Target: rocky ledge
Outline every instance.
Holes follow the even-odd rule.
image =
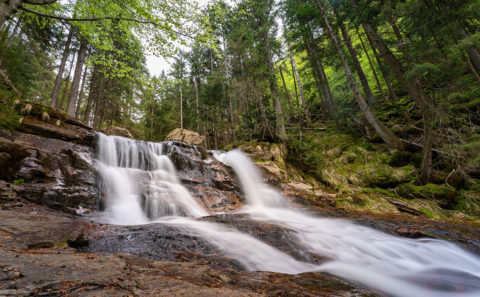
[[[231,260],[221,256],[216,249],[194,237],[185,235],[181,230],[172,227],[158,228],[160,226],[127,227],[111,226],[87,222],[78,217],[69,215],[18,199],[15,204],[1,204],[0,215],[2,222],[0,229],[0,296],[204,296],[375,296],[367,290],[355,287],[340,279],[324,273],[308,273],[293,275],[265,272],[251,272],[245,271]],[[159,253],[154,254],[152,248],[156,246]],[[133,238],[136,246],[131,246]],[[219,220],[229,220],[224,217]]]

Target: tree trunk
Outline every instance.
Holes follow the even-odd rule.
[[[362,24],[366,32],[370,37],[373,43],[394,73],[401,84],[414,100],[416,104],[420,107],[422,114],[424,129],[424,148],[422,153],[421,172],[421,178],[424,183],[428,183],[431,174],[432,158],[432,129],[434,109],[433,101],[424,91],[418,79],[414,78],[408,80],[403,76],[406,71],[402,65],[386,45],[384,41],[371,24],[366,23]]]
[[[397,96],[393,88],[389,78],[388,73],[383,64],[383,63],[380,58],[376,48],[372,40],[368,34],[366,34],[367,38],[368,39],[375,57],[383,76],[389,92],[390,97],[393,102],[397,101]]]
[[[298,68],[295,61],[294,54],[292,50],[290,50],[291,61],[294,73],[295,73],[296,81],[298,85],[298,91],[299,91],[303,109],[304,109],[305,117],[307,125],[307,127],[311,127],[312,125],[311,117],[308,108],[303,90],[303,87],[301,79],[299,73]]]
[[[289,105],[289,109],[290,109],[293,103],[291,102],[293,101],[291,96],[290,92],[287,87],[283,72],[283,68],[281,64],[279,67],[279,70],[281,77],[285,92],[287,100],[288,100]]]
[[[372,104],[376,103],[376,99],[374,97],[367,79],[359,60],[358,59],[356,51],[353,47],[351,39],[345,26],[343,21],[338,21],[343,36],[344,42],[349,52],[353,62],[354,66],[359,78],[368,103]]]
[[[5,20],[6,21],[15,13],[22,2],[22,0],[0,0],[0,25],[4,24]]]
[[[321,13],[327,29],[336,49],[342,63],[348,81],[352,89],[354,96],[358,103],[361,110],[369,123],[371,124],[378,134],[392,150],[399,150],[403,149],[403,145],[393,132],[380,122],[373,112],[370,109],[359,89],[344,55],[335,32],[331,26],[324,7],[321,5],[320,0],[315,0],[316,3]]]
[[[74,116],[75,114],[75,109],[77,104],[78,94],[80,83],[82,73],[82,69],[84,65],[86,52],[87,48],[87,41],[82,38],[81,40],[80,47],[78,52],[77,61],[76,65],[73,79],[68,103],[67,112],[69,115]]]
[[[150,128],[150,135],[149,139],[151,142],[153,133],[154,120],[153,122],[154,117],[154,113],[155,101],[153,101],[152,104],[151,111]]]
[[[95,99],[95,108],[94,119],[92,127],[95,129],[96,129],[98,125],[98,121],[100,113],[100,106],[101,100],[103,96],[103,91],[105,83],[105,77],[103,74],[99,73],[100,77],[101,75],[99,84],[96,94],[97,92]]]
[[[8,22],[8,23],[5,27],[5,23],[2,28],[3,32],[0,32],[0,40],[3,42],[8,36],[12,22]]]
[[[285,125],[285,121],[283,109],[278,92],[277,79],[276,77],[271,48],[268,34],[265,34],[264,37],[266,45],[267,57],[267,64],[269,67],[269,80],[271,95],[274,102],[276,126],[276,133],[279,138],[282,142],[286,141],[287,137]],[[311,125],[311,121],[308,121],[310,119],[310,115],[308,113],[307,121]],[[309,109],[306,109],[306,102],[305,105],[306,113]]]
[[[466,50],[470,58],[471,63],[475,69],[477,73],[480,73],[480,54],[478,50],[473,46],[468,46]],[[465,31],[463,28],[459,29],[459,36],[462,38],[460,39],[464,39],[468,38],[468,37]]]
[[[362,48],[364,51],[368,61],[373,74],[376,82],[377,83],[377,87],[381,95],[384,100],[386,99],[386,97],[383,91],[383,88],[381,84],[374,66],[367,49],[359,32],[358,29],[356,31],[360,41]]]
[[[298,91],[296,78],[295,73],[294,67],[293,66],[292,59],[290,59],[290,62],[292,70],[292,76],[294,83],[295,95],[297,111],[300,108]]]
[[[92,75],[89,88],[89,93],[87,101],[87,103],[83,120],[88,124],[89,124],[90,120],[91,104],[92,105],[94,94],[95,88],[98,78],[98,67],[99,66],[95,65],[92,72]]]
[[[61,87],[63,74],[66,62],[68,58],[70,50],[70,46],[73,34],[73,31],[70,27],[70,29],[64,49],[61,61],[56,78],[53,92],[51,100],[50,107],[55,109],[57,108],[57,104],[60,88]]]
[[[199,107],[199,93],[198,82],[198,78],[196,77],[194,77],[195,95],[196,113],[196,130],[199,134],[200,132],[200,124]]]
[[[7,72],[7,71],[1,68],[2,61],[0,59],[0,77],[4,84],[11,88],[14,93],[16,94],[18,98],[20,98],[20,94],[16,87],[13,84],[8,77]]]
[[[107,104],[109,100],[110,90],[111,81],[109,78],[105,87],[105,92],[103,92],[103,99],[101,112],[97,127],[97,130],[100,131],[103,129],[103,126],[105,119],[106,110]]]
[[[254,84],[254,91],[253,95],[255,98],[259,107],[260,113],[266,129],[269,135],[273,140],[274,136],[274,135],[271,130],[268,118],[266,114],[264,105],[257,91],[257,85],[255,79],[255,77],[253,82]]]
[[[310,52],[311,60],[314,68],[319,76],[319,80],[320,87],[322,92],[330,115],[332,120],[334,120],[336,124],[337,130],[340,130],[340,126],[339,124],[338,117],[334,103],[333,98],[325,72],[324,68],[319,56],[319,51],[318,47],[313,38],[313,37],[310,31],[309,36],[306,36],[307,54]]]
[[[8,46],[6,47],[10,47],[14,39],[18,32],[21,28],[21,21],[20,17],[17,21],[15,26],[13,30],[11,35],[10,35],[6,45]]]
[[[75,118],[79,119],[79,114],[81,106],[83,100],[85,84],[88,73],[88,66],[86,66],[84,72],[82,76],[82,83],[80,88],[80,92],[78,98],[78,102],[75,111]]]
[[[227,90],[226,93],[228,98],[229,104],[230,121],[232,126],[232,133],[233,141],[236,142],[236,125],[234,115],[232,98],[229,93],[229,90]]]
[[[182,130],[183,128],[183,94],[182,85],[181,83],[179,87],[180,97],[180,126]]]
[[[61,100],[60,104],[59,109],[64,110],[63,108],[67,92],[70,81],[71,71],[72,73],[74,63],[75,61],[75,55],[73,55],[68,74],[64,79],[65,80],[65,84]]]

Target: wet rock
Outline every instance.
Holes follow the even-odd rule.
[[[132,139],[134,138],[128,129],[115,126],[110,126],[101,131],[103,133],[110,136],[119,136]]]
[[[164,153],[171,159],[175,166],[179,177],[192,196],[198,200],[208,209],[213,212],[230,212],[237,209],[243,205],[244,197],[240,190],[239,184],[234,178],[231,171],[211,155],[200,151],[197,147],[178,142],[169,142],[164,148]]]
[[[86,238],[89,244],[79,248],[79,251],[90,253],[124,253],[156,260],[185,262],[190,261],[198,261],[212,264],[221,267],[226,267],[243,270],[243,266],[234,260],[226,258],[221,254],[220,250],[199,236],[193,234],[188,230],[178,227],[165,224],[149,224],[151,225],[129,226],[106,226],[97,230],[92,230]]]
[[[416,239],[417,238],[431,237],[429,236],[420,230],[415,228],[401,227],[399,227],[394,230],[398,233],[398,234],[404,237],[412,238]]]
[[[327,259],[321,256],[312,254],[306,251],[308,249],[301,244],[294,231],[284,227],[259,221],[255,221],[245,214],[219,214],[217,215],[201,218],[204,220],[231,226],[243,233],[247,233],[260,240],[290,255],[297,260],[302,261],[319,264],[326,261]]]
[[[178,128],[169,133],[171,134],[166,137],[165,141],[174,141],[183,142],[190,145],[200,146],[201,145],[205,142],[205,136],[201,136],[196,132],[184,129]]]
[[[75,241],[81,236],[84,227],[82,223],[71,220],[67,217],[55,214],[41,208],[29,206],[18,209],[4,210],[0,210],[0,214],[2,221],[1,231],[10,235],[3,238],[5,246],[15,250],[25,250],[51,248],[55,246],[65,244],[69,241]]]
[[[6,153],[1,161],[0,178],[8,183],[19,183],[13,188],[16,195],[33,202],[61,209],[76,208],[81,205],[86,208],[96,208],[98,195],[97,182],[97,175],[93,165],[93,149],[90,147],[54,139],[16,132],[14,132],[9,139],[0,136],[0,152]],[[6,192],[6,184],[0,184],[0,192]]]

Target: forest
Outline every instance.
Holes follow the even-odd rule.
[[[317,168],[326,162],[322,144],[338,141],[379,145],[379,150],[391,156],[391,163],[415,165],[415,185],[442,184],[465,191],[471,213],[477,213],[480,171],[480,20],[480,2],[476,0],[409,0],[405,1],[321,0],[264,0],[214,1],[202,6],[185,0],[170,1],[156,0],[101,1],[1,0],[0,5],[0,67],[1,129],[13,130],[21,121],[22,114],[14,107],[18,100],[40,104],[67,113],[99,131],[111,125],[128,128],[138,140],[161,141],[175,128],[186,128],[206,136],[206,148],[222,149],[254,142],[273,142],[286,144],[289,152],[289,160],[305,172],[322,180],[322,175]],[[145,62],[149,53],[164,57],[171,62],[171,67],[157,76],[151,76]],[[447,182],[453,175],[461,181],[452,186]]]
[[[0,0],[0,296],[315,296],[480,297],[480,0]]]

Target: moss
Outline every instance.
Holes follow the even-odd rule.
[[[393,191],[383,189],[378,187],[376,188],[364,188],[362,189],[362,193],[368,194],[369,193],[373,194],[374,193],[382,194],[390,197],[394,197],[395,195],[391,192]]]
[[[432,211],[426,208],[421,208],[418,210],[425,214],[428,218],[435,218],[436,216]]]
[[[411,183],[407,183],[399,186],[396,189],[397,194],[404,198],[411,199],[418,198],[429,199],[438,201],[443,208],[450,209],[456,204],[457,197],[457,193],[455,189],[444,185],[428,184],[420,186],[415,185]]]
[[[455,209],[458,210],[462,211],[469,215],[478,216],[480,216],[480,190],[475,187],[472,188],[474,189],[464,190],[459,194],[458,202],[455,206]]]
[[[12,108],[10,108],[6,105],[0,102],[0,129],[12,131],[16,129],[19,125],[20,115]]]

